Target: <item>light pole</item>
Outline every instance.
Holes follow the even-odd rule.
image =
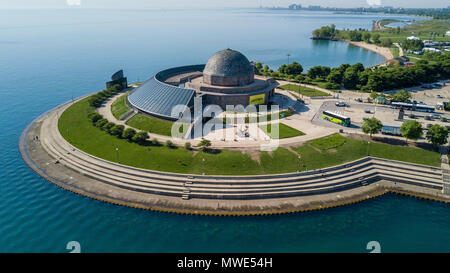
[[[298,157],[298,169],[297,171],[299,174],[300,170],[300,161],[301,157],[299,155]]]
[[[120,163],[119,160],[119,150],[116,146],[116,150],[117,162]]]
[[[203,175],[205,175],[205,160],[203,157],[202,159],[203,165],[202,163],[203,167]]]
[[[368,141],[367,155],[368,156],[369,156],[370,150],[370,142]]]
[[[287,64],[289,65],[290,60],[290,56],[292,55],[288,54],[287,53],[288,60]]]

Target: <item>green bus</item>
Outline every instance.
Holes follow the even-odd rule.
[[[338,124],[348,127],[350,127],[351,123],[351,122],[350,118],[349,118],[337,113],[328,111],[324,111],[322,115],[323,120],[324,119],[332,122]]]

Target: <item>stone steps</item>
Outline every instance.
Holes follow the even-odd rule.
[[[122,165],[100,159],[73,148],[70,144],[65,141],[59,133],[55,116],[54,121],[46,119],[41,128],[47,132],[41,140],[43,146],[52,157],[59,159],[60,163],[86,176],[110,185],[135,191],[156,194],[180,197],[187,200],[193,198],[220,199],[243,199],[268,198],[309,195],[342,191],[354,187],[359,187],[381,179],[412,184],[430,188],[443,189],[442,171],[438,168],[368,157],[338,166],[306,172],[275,175],[239,176],[208,176],[168,173],[146,170]]]

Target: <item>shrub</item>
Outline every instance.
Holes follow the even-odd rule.
[[[192,148],[192,146],[190,142],[187,142],[184,144],[184,148],[187,150],[191,150]]]
[[[139,131],[141,132],[138,132],[133,136],[131,140],[136,143],[137,143],[141,144],[145,142],[149,137],[147,132]]]
[[[124,130],[124,126],[122,125],[117,125],[113,126],[110,130],[110,134],[118,137],[121,137]]]
[[[124,130],[122,134],[122,138],[126,139],[130,141],[131,141],[134,136],[136,133],[136,131],[135,130],[131,128],[128,128]]]
[[[152,141],[152,145],[157,146],[161,145],[160,144],[160,141],[159,143],[158,139],[154,138]]]
[[[102,128],[104,130],[108,132],[109,132],[111,128],[115,126],[116,124],[112,122],[109,122],[105,124]]]
[[[95,123],[99,120],[103,118],[103,116],[96,112],[91,112],[93,113],[88,114],[88,118],[94,123]]]
[[[201,146],[202,151],[207,151],[208,149],[211,145],[211,141],[207,139],[203,139],[198,145],[200,148]]]
[[[104,118],[103,118],[99,120],[95,123],[95,125],[96,127],[101,128],[106,124],[108,123],[108,120]]]
[[[170,140],[167,140],[166,142],[166,146],[169,148],[174,148],[175,147],[174,143]]]

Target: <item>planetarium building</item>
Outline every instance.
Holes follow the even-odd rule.
[[[267,104],[274,94],[274,89],[278,86],[275,81],[261,77],[255,76],[254,67],[244,55],[237,51],[228,49],[215,53],[209,60],[206,65],[196,65],[173,68],[162,71],[156,74],[134,90],[128,97],[129,104],[140,112],[166,119],[175,120],[179,118],[178,116],[172,116],[172,109],[178,105],[184,105],[188,107],[192,107],[194,103],[194,98],[201,98],[204,107],[212,104],[219,105],[225,111],[227,105],[241,105],[246,106],[252,104]]]

